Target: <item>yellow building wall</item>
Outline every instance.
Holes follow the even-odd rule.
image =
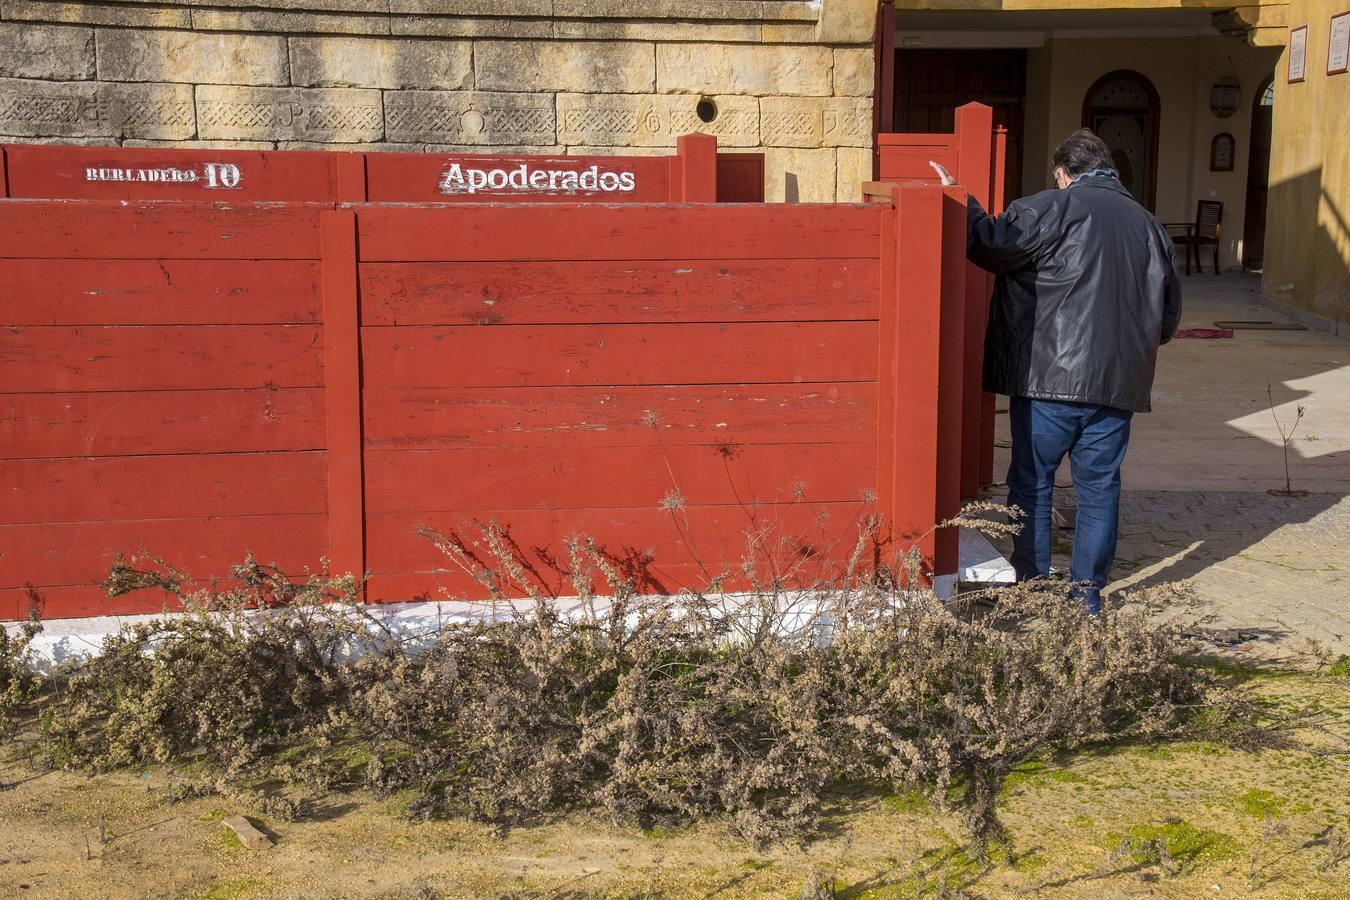
[[[1059,140],[1082,125],[1082,106],[1086,94],[1099,77],[1118,69],[1131,69],[1149,78],[1161,99],[1156,212],[1163,222],[1193,221],[1199,199],[1217,199],[1225,202],[1223,242],[1220,248],[1220,265],[1229,268],[1239,265],[1246,202],[1249,146],[1253,105],[1259,85],[1276,68],[1277,50],[1250,47],[1234,38],[1216,37],[1148,37],[1112,39],[1057,39],[1029,52],[1024,181],[1025,193],[1051,187],[1050,156]],[[1220,118],[1209,109],[1210,87],[1217,78],[1235,73],[1242,85],[1242,107],[1230,118]],[[1209,172],[1210,142],[1221,132],[1233,134],[1237,148],[1233,173]]]
[[[1331,15],[1350,11],[1347,0],[1294,0],[1287,15],[1290,28],[1308,25],[1306,82],[1288,84],[1288,49],[1283,52],[1277,69],[1274,117],[1274,144],[1271,164],[1264,291],[1269,297],[1326,318],[1343,330],[1350,325],[1350,74],[1326,75]]]

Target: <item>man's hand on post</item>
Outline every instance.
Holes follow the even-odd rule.
[[[929,161],[929,164],[937,174],[943,186],[951,186],[956,184],[956,180],[948,171],[945,167],[933,161]]]

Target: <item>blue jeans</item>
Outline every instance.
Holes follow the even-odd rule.
[[[1015,397],[1011,399],[1012,459],[1008,474],[1009,502],[1025,512],[1021,533],[1014,538],[1013,565],[1019,581],[1049,576],[1051,555],[1051,511],[1055,474],[1066,453],[1070,456],[1073,483],[1077,494],[1077,511],[1070,577],[1074,585],[1072,592],[1093,615],[1100,611],[1100,592],[1106,585],[1117,547],[1120,489],[1120,469],[1128,443],[1132,413],[1108,407]]]

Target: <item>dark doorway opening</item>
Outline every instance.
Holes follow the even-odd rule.
[[[1252,124],[1248,162],[1248,177],[1245,212],[1242,263],[1245,270],[1258,270],[1263,268],[1263,261],[1270,160],[1273,129],[1274,76],[1272,72],[1259,88],[1253,105]]]
[[[1022,184],[1027,55],[1024,49],[907,49],[896,50],[893,130],[898,133],[947,133],[954,129],[956,108],[970,102],[980,102],[993,108],[994,126],[1007,128],[1007,154],[1005,172],[1006,202],[1020,197]]]
[[[1083,127],[1089,128],[1108,145],[1122,182],[1140,202],[1152,211],[1156,210],[1157,167],[1160,112],[1160,101],[1156,90],[1150,81],[1140,73],[1129,70],[1117,70],[1104,75],[1087,92],[1084,99],[1082,121]]]

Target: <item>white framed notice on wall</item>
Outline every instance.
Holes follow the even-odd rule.
[[[1304,25],[1292,30],[1290,34],[1288,64],[1288,83],[1294,83],[1304,82],[1306,74],[1306,59],[1308,27]]]
[[[1350,12],[1345,12],[1332,17],[1330,30],[1327,71],[1327,75],[1343,74],[1350,70]]]

